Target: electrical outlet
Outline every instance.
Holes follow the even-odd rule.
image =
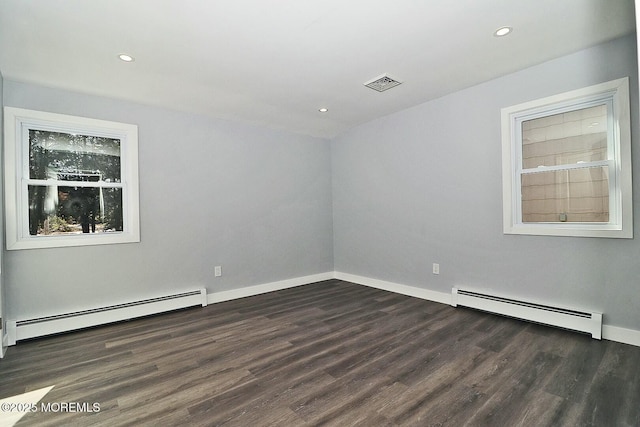
[[[433,263],[433,268],[432,270],[434,275],[439,275],[439,264],[437,263]]]
[[[214,276],[217,277],[223,276],[222,275],[222,267],[220,266],[215,266],[214,269]]]

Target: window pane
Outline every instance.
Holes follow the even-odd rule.
[[[29,234],[33,236],[54,235],[61,235],[123,231],[123,217],[122,188],[116,188],[46,186],[28,186],[29,204]]]
[[[524,169],[535,168],[539,166],[551,166],[603,160],[607,160],[607,105],[600,105],[591,107],[543,117],[522,122],[522,165]]]
[[[522,174],[522,222],[526,223],[539,222],[609,222],[609,195],[608,166],[526,174]]]
[[[96,181],[121,182],[120,155],[121,141],[118,139],[31,129],[29,133],[29,175],[31,179],[50,179],[70,181]]]

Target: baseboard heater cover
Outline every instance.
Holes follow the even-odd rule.
[[[602,339],[602,313],[573,310],[523,301],[461,289],[454,287],[452,291],[451,305],[455,307],[459,305],[484,311],[552,326],[588,333],[595,339]]]
[[[7,326],[9,338],[9,345],[14,345],[16,341],[59,333],[126,320],[199,305],[207,306],[207,294],[205,288],[199,289],[118,304],[78,311],[43,317],[7,322]]]

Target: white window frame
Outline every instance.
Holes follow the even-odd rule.
[[[629,102],[629,83],[627,77],[619,79],[502,109],[503,229],[506,234],[620,238],[633,238],[630,117]],[[588,107],[589,105],[608,103],[609,114],[608,127],[607,159],[601,163],[609,168],[609,222],[549,222],[523,223],[522,216],[521,177],[523,173],[522,164],[522,122],[524,121]],[[553,166],[544,169],[551,172]]]
[[[6,243],[7,250],[11,250],[130,243],[140,242],[139,219],[138,167],[138,129],[135,125],[12,107],[4,107],[5,140],[4,138]],[[29,158],[29,129],[80,134],[119,139],[121,143],[121,183],[99,182],[102,187],[114,187],[122,188],[123,207],[123,232],[117,232],[46,236],[31,236],[28,229],[29,213],[27,190],[29,178],[28,166]]]

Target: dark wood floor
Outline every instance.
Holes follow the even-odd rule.
[[[596,341],[587,336],[431,302],[334,280],[257,296],[18,344],[0,362],[0,398],[55,385],[41,402],[99,402],[100,413],[27,413],[17,425],[157,425],[303,426],[312,425],[355,426],[465,426],[640,426],[640,348],[608,341]]]

